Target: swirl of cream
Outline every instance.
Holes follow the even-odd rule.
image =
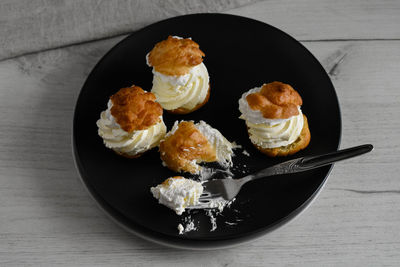
[[[105,146],[119,153],[125,154],[129,156],[134,156],[157,146],[166,133],[166,128],[161,115],[159,122],[144,130],[138,130],[131,132],[127,132],[121,128],[119,124],[115,120],[111,113],[112,101],[109,99],[107,110],[101,112],[100,118],[97,122],[98,129],[98,133],[103,139]]]
[[[209,75],[207,69],[203,63],[191,68],[188,74],[180,76],[169,76],[158,72],[153,69],[153,86],[151,91],[156,97],[158,102],[164,109],[169,110],[178,109],[176,108],[192,109],[204,101],[207,96],[209,88]]]
[[[239,109],[242,114],[239,118],[244,119],[246,122],[251,141],[258,146],[264,148],[274,148],[283,146],[287,146],[296,141],[300,135],[303,127],[304,119],[299,105],[298,107],[299,114],[286,119],[272,119],[264,118],[260,110],[252,110],[246,99],[247,95],[261,91],[261,86],[250,90],[242,95],[241,99],[239,101]]]
[[[304,119],[301,110],[299,115],[293,116],[290,119],[280,123],[272,125],[270,124],[255,124],[246,121],[246,123],[249,128],[248,133],[249,131],[250,139],[251,141],[258,146],[264,148],[274,148],[278,147],[287,146],[295,142],[300,135],[303,127]]]

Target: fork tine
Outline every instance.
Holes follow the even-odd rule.
[[[190,209],[209,209],[214,207],[210,207],[211,200],[218,198],[222,197],[221,196],[220,194],[213,194],[207,191],[204,191],[201,195],[198,201],[198,204],[193,206],[189,206],[185,208]]]
[[[200,198],[209,197],[211,196],[211,193],[207,191],[204,192],[203,190],[203,192],[200,196]]]
[[[194,206],[185,207],[188,209],[216,209],[216,208],[222,211],[223,207],[230,201],[228,201],[221,196],[221,195],[216,194],[211,197],[208,197],[200,198],[198,204]],[[215,200],[214,202],[211,200]]]
[[[192,206],[189,206],[185,208],[187,209],[206,209],[210,208],[211,198],[206,198],[208,199],[199,199],[199,201],[196,205]]]
[[[209,200],[223,196],[221,194],[217,193],[211,194],[213,193],[207,192],[205,193],[204,193],[200,196],[199,201],[204,200]]]

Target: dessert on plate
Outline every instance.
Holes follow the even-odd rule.
[[[210,92],[209,77],[207,69],[202,61],[205,54],[199,49],[199,45],[189,38],[183,38],[175,36],[169,36],[167,39],[157,43],[151,51],[146,56],[146,60],[148,65],[153,68],[153,86],[151,92],[155,94],[157,100],[166,111],[177,114],[186,114],[196,110],[203,106],[208,100]]]
[[[310,141],[310,133],[306,116],[301,112],[302,99],[298,92],[289,85],[281,82],[272,82],[250,90],[242,95],[239,101],[240,118],[246,121],[249,136],[251,141],[258,150],[267,155],[272,157],[279,156],[285,156],[293,154],[307,147]]]
[[[162,107],[156,102],[154,94],[145,91],[138,86],[132,85],[131,87],[123,88],[109,98],[107,109],[101,112],[100,118],[97,122],[99,136],[103,138],[105,146],[115,151],[116,153],[129,158],[134,158],[138,157],[143,153],[157,146],[166,133],[166,127],[163,121],[162,115],[163,111]]]
[[[219,132],[203,121],[195,124],[193,121],[183,121],[179,123],[176,121],[170,132],[168,132],[160,143],[160,156],[165,166],[176,172],[189,172],[194,174],[199,173],[201,168],[197,163],[206,162],[217,162],[226,167],[232,166],[233,145]]]
[[[175,176],[167,179],[162,183],[155,187],[151,187],[150,191],[156,199],[158,199],[159,203],[164,205],[172,209],[179,215],[183,213],[186,207],[197,205],[199,202],[200,195],[203,193],[203,187],[201,183],[193,180],[187,179],[181,176]]]

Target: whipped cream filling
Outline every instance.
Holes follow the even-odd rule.
[[[288,120],[277,124],[254,124],[246,121],[247,126],[251,141],[258,146],[264,148],[274,148],[278,147],[287,146],[295,142],[300,135],[304,124],[304,119],[301,110],[299,115],[293,116]]]
[[[159,122],[144,130],[138,130],[129,133],[122,129],[111,114],[112,102],[113,101],[109,100],[107,110],[101,112],[100,118],[97,122],[98,129],[98,133],[103,139],[105,146],[119,153],[122,153],[131,156],[137,155],[157,146],[166,133],[166,128],[161,115]]]
[[[152,71],[153,75],[158,77],[159,78],[160,78],[163,83],[167,83],[172,85],[176,87],[179,86],[184,86],[188,83],[191,76],[190,73],[184,75],[178,76],[173,76],[165,75],[161,73],[156,71],[153,69]]]
[[[304,118],[300,106],[298,106],[299,114],[285,119],[272,119],[264,118],[260,110],[252,110],[246,99],[247,95],[261,91],[261,87],[257,87],[243,94],[239,101],[239,109],[242,114],[239,118],[244,119],[248,128],[250,139],[252,143],[262,148],[273,148],[287,146],[295,142],[300,135],[304,124]]]
[[[184,212],[186,207],[197,205],[199,202],[200,195],[203,193],[203,187],[201,183],[193,180],[184,178],[168,178],[164,183],[160,184],[155,187],[151,187],[150,191],[156,199],[158,199],[159,203],[164,205],[170,208],[176,212],[176,214],[180,215]]]
[[[232,160],[233,151],[233,147],[232,143],[227,140],[217,129],[213,128],[202,120],[198,123],[194,124],[194,125],[207,139],[210,144],[214,147],[216,151],[217,161],[225,167],[229,167],[233,165]]]
[[[189,73],[181,76],[173,76],[165,75],[156,71],[153,69],[153,86],[151,92],[155,94],[157,101],[164,109],[171,110],[179,108],[192,109],[197,105],[203,102],[208,94],[209,86],[209,75],[204,63],[200,63],[200,64],[190,69]]]

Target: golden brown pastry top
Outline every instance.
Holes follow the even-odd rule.
[[[156,71],[166,75],[175,76],[179,76],[187,74],[191,68],[201,63],[205,54],[199,49],[199,45],[191,39],[180,39],[169,36],[167,39],[156,44],[155,46],[150,52],[148,56],[148,61],[151,66],[153,66]]]
[[[145,92],[141,87],[132,85],[132,87],[122,88],[115,94],[110,97],[113,105],[111,109],[111,113],[121,128],[127,132],[131,132],[137,130],[144,130],[157,123],[160,121],[160,117],[163,113],[163,109],[159,103],[155,102],[156,98],[154,94],[149,92]]]
[[[198,162],[212,162],[217,160],[215,148],[211,145],[205,136],[195,127],[193,122],[182,121],[184,122],[179,123],[178,128],[173,134],[169,136],[160,143],[160,148],[161,158],[169,168],[175,171],[185,171],[195,173],[198,169],[191,163],[194,159]]]
[[[302,106],[302,99],[298,93],[290,85],[275,81],[275,82],[264,84],[261,89],[258,93],[249,94],[246,99],[251,109],[256,110],[260,110],[264,118],[273,119],[285,119],[299,114],[297,106]]]

